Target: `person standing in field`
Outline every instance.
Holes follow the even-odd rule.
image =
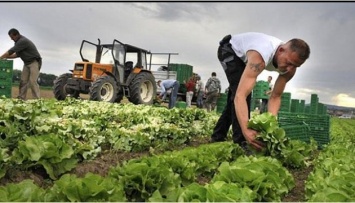
[[[233,142],[243,146],[247,143],[259,150],[263,148],[264,144],[256,139],[258,132],[247,127],[249,119],[250,113],[251,92],[256,82],[257,77],[263,70],[274,71],[279,73],[270,96],[268,104],[268,111],[277,117],[280,106],[282,94],[288,81],[292,79],[298,69],[309,57],[310,53],[310,49],[307,43],[303,39],[294,38],[286,42],[272,36],[263,33],[251,32],[233,35],[227,35],[220,41],[217,53],[218,58],[226,74],[229,83],[230,91],[228,92],[227,103],[217,123],[211,136],[211,142],[217,142],[226,140],[228,130],[232,124],[232,132]]]
[[[18,30],[13,28],[9,30],[8,34],[15,43],[15,45],[2,55],[0,57],[2,59],[10,59],[20,57],[24,63],[22,71],[21,76],[19,87],[19,94],[18,98],[26,101],[27,91],[29,87],[32,91],[32,94],[35,99],[40,99],[40,91],[38,82],[37,82],[42,64],[42,58],[33,42],[24,36],[20,34]]]
[[[210,113],[210,111],[214,111],[217,103],[217,100],[220,94],[221,90],[221,85],[220,80],[216,77],[216,73],[214,72],[212,72],[211,76],[208,80],[205,87],[206,100],[205,101],[205,107]]]
[[[196,78],[196,96],[197,94],[196,104],[197,108],[203,108],[204,102],[203,103],[204,91],[204,84],[199,75],[197,75]]]
[[[167,80],[160,81],[162,80],[157,81],[157,84],[160,88],[161,86],[161,92],[158,96],[158,98],[164,101],[167,95],[167,90],[171,89],[171,91],[169,99],[169,103],[168,108],[171,109],[175,107],[177,96],[180,85],[179,81],[172,79],[167,79]]]
[[[267,92],[266,90],[265,95],[267,95],[269,98],[272,91],[272,85],[271,80],[272,82],[272,76],[268,76],[267,83],[268,81],[268,87],[269,85]],[[268,100],[268,98],[263,98],[262,100],[260,112],[262,113],[266,112],[267,108]]]
[[[185,83],[186,89],[186,105],[187,107],[191,107],[191,104],[194,93],[195,87],[196,86],[195,77],[191,77],[188,81],[189,82]]]

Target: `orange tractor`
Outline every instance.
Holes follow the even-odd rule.
[[[130,102],[137,104],[152,104],[156,96],[157,88],[155,78],[147,66],[147,54],[151,54],[149,51],[127,44],[114,40],[112,44],[101,44],[99,39],[97,44],[83,40],[80,49],[80,54],[82,61],[75,63],[73,70],[69,73],[61,74],[54,82],[54,94],[56,99],[63,100],[68,96],[78,98],[80,94],[89,94],[89,99],[96,101],[119,102],[126,96]]]

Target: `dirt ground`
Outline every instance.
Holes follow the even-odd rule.
[[[70,172],[82,178],[86,173],[90,172],[106,176],[111,166],[115,166],[119,163],[133,158],[137,158],[147,154],[148,153],[128,153],[108,151],[104,151],[101,155],[94,160],[90,161],[85,161],[78,164],[76,168]],[[47,187],[51,185],[51,181],[48,181],[48,177],[44,169],[38,168],[34,168],[23,171],[16,169],[9,171],[5,177],[0,180],[0,186],[5,185],[9,183],[14,183],[19,182],[25,179],[32,179],[38,185],[43,187]],[[304,196],[305,192],[304,189],[305,185],[305,181],[310,173],[313,169],[311,166],[307,168],[302,170],[290,170],[291,173],[295,179],[296,186],[290,192],[287,196],[282,199],[282,202],[305,202]],[[54,98],[52,90],[41,90],[41,98]],[[196,146],[207,143],[209,140],[201,140],[193,141],[187,146]],[[197,180],[201,185],[209,182],[205,177],[201,177]],[[13,86],[12,93],[12,97],[18,97],[18,88]],[[28,95],[28,99],[32,98],[31,92],[29,90]]]
[[[52,90],[45,89],[41,89],[40,92],[41,97],[44,98],[54,98],[54,95]],[[19,88],[15,86],[13,86],[12,89],[12,98],[16,98],[18,96],[19,92]],[[30,89],[28,89],[27,95],[27,99],[33,99],[32,93]]]

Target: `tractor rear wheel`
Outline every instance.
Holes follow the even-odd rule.
[[[135,104],[146,104],[151,105],[156,97],[156,93],[157,89],[155,79],[153,75],[149,72],[141,72],[136,76],[130,84],[129,88],[130,90],[130,94],[129,101]]]
[[[109,76],[101,76],[94,82],[90,88],[90,100],[97,101],[103,101],[110,102],[112,103],[116,101],[118,93],[118,84],[113,77]]]
[[[61,75],[56,79],[54,80],[54,84],[53,91],[54,95],[57,100],[66,100],[64,99],[68,96],[75,98],[78,98],[80,93],[78,91],[70,89],[67,89],[67,80],[70,78],[72,78],[72,74],[70,73],[66,73]]]

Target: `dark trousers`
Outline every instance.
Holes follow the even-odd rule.
[[[260,112],[261,113],[263,113],[267,111],[268,99],[262,99],[261,107]]]
[[[246,65],[235,53],[232,49],[229,40],[229,36],[226,36],[220,43],[217,54],[219,60],[226,74],[229,85],[230,90],[228,91],[227,102],[225,107],[214,129],[214,131],[211,137],[213,141],[222,141],[226,139],[231,124],[233,133],[232,137],[234,143],[238,143],[241,144],[245,139],[242,133],[241,128],[237,119],[235,108],[239,108],[234,106],[234,96],[235,98],[237,88]],[[248,112],[250,112],[251,94],[249,94],[247,98]]]

